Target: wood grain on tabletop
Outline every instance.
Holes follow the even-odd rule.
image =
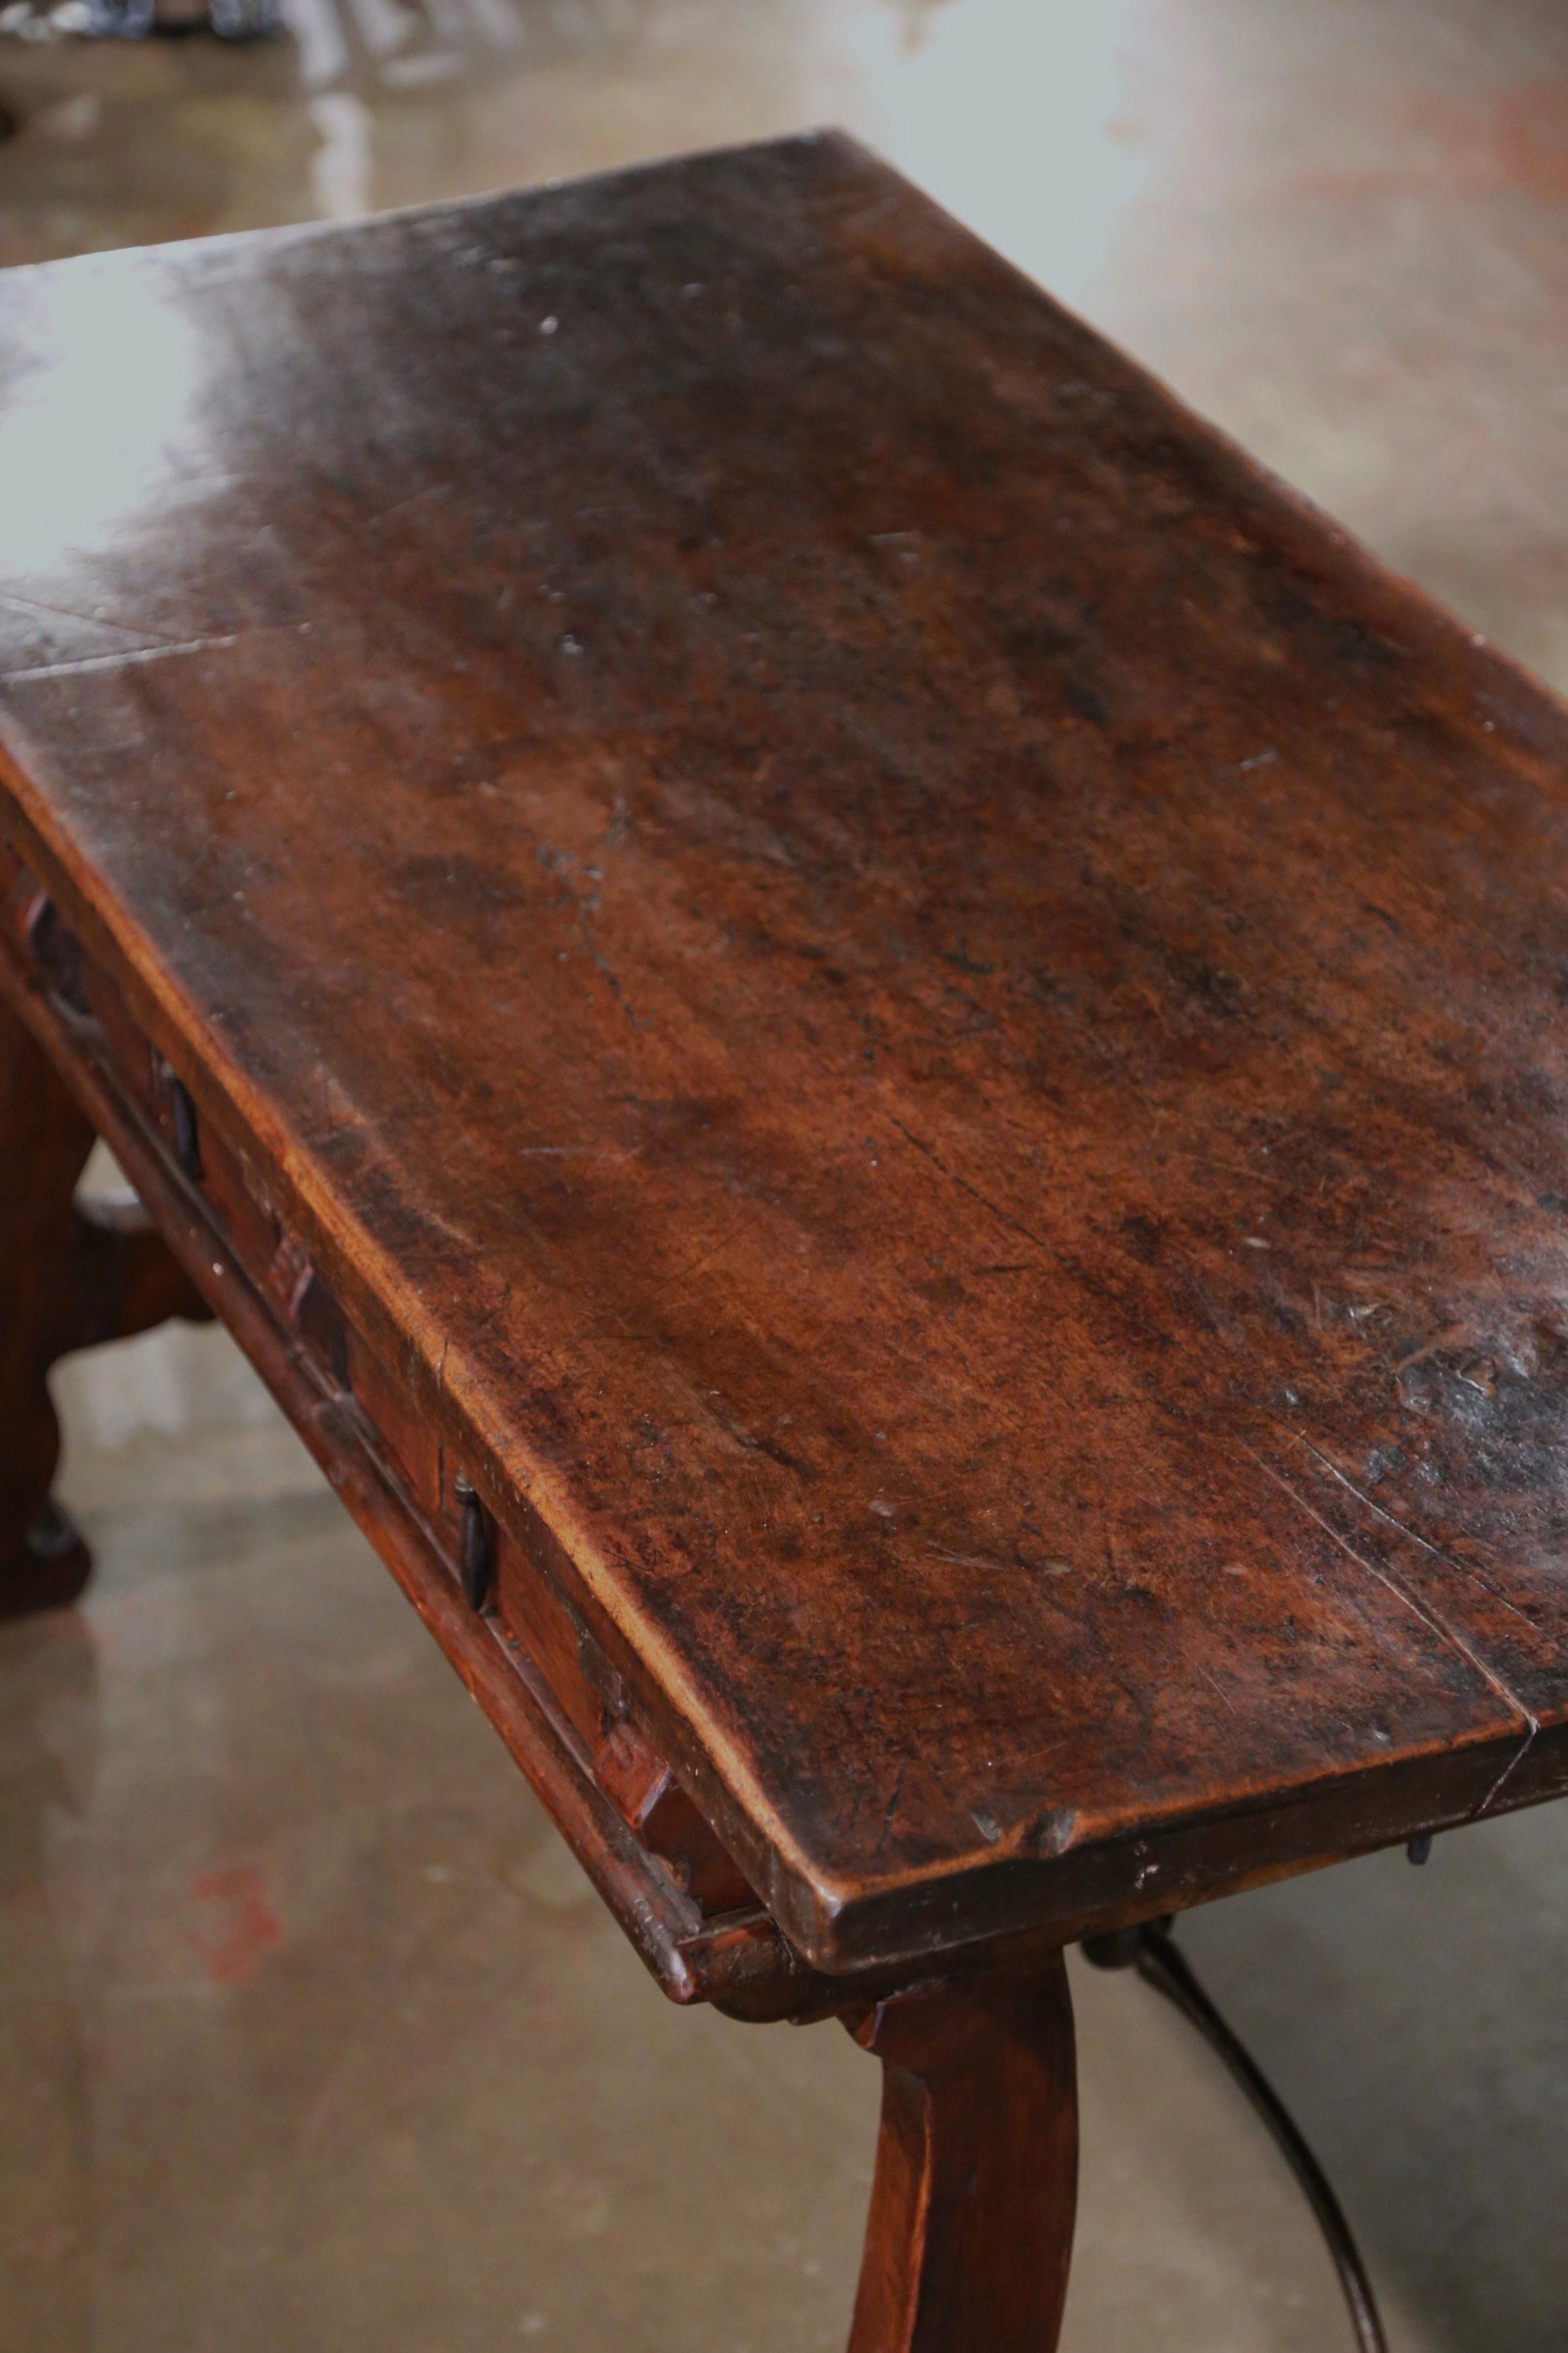
[[[1560,1788],[1568,1694],[1563,1449],[1568,1435],[1568,796],[1564,714],[1542,691],[1368,560],[887,169],[826,136],[374,222],[95,258],[0,279],[0,479],[10,476],[0,635],[8,781],[26,831],[73,913],[111,934],[203,1088],[237,1106],[344,1289],[382,1303],[416,1377],[553,1530],[757,1884],[821,1965],[1037,1915],[1056,1861],[1097,1847],[1124,1894],[1157,1894],[1161,1830],[1228,1817],[1230,1870],[1268,1861],[1267,1804],[1340,1804],[1352,1843]]]

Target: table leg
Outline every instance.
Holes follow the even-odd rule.
[[[96,1227],[75,1208],[74,1188],[93,1142],[92,1127],[22,1021],[0,1001],[0,1618],[15,1617],[74,1600],[87,1581],[91,1559],[80,1537],[49,1495],[60,1439],[45,1377],[51,1364],[72,1349],[135,1333],[173,1315],[206,1316],[205,1306],[154,1232]]]
[[[1078,2137],[1073,2027],[1064,1960],[1059,1951],[1027,1964],[894,1998],[844,2021],[884,2068],[880,2137],[849,2353],[1048,2353],[1058,2343],[1075,2219]]]

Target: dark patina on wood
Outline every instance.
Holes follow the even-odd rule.
[[[905,1970],[985,1939],[1059,1937],[1561,1789],[1568,1683],[1564,1537],[1568,726],[1546,694],[1375,565],[930,205],[846,142],[823,137],[389,220],[13,271],[0,284],[0,470],[33,461],[99,357],[84,317],[127,322],[121,454],[10,531],[0,620],[5,828],[19,865],[155,1056],[143,1116],[252,1285],[355,1398],[374,1389],[406,1453],[398,1487],[456,1546],[458,1472],[489,1514],[498,1620],[595,1757],[639,1840],[664,1803],[690,1930],[755,1909],[815,1971]],[[10,986],[64,1064],[70,1022],[18,936]],[[174,1081],[187,1092],[202,1159],[183,1175]]]

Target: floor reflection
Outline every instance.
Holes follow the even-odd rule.
[[[100,1740],[97,1645],[86,1620],[68,1611],[5,1633],[0,1725],[0,2112],[14,2158],[0,2165],[5,2219],[0,2279],[0,2344],[77,2353],[89,2345],[89,2275],[81,2257],[90,2240],[96,2190],[91,2138],[91,2070],[68,1953],[58,1913],[53,1854],[58,1836],[90,1810]]]

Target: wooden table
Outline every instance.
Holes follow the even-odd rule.
[[[1037,2353],[1055,2339],[1071,2236],[1076,2133],[1063,1945],[1281,1874],[1559,1794],[1568,1772],[1568,723],[1546,693],[1366,556],[881,165],[837,136],[793,140],[464,206],[14,270],[1,278],[1,1010],[0,1569],[16,1609],[70,1599],[88,1563],[48,1497],[56,1440],[42,1376],[62,1350],[206,1303],[259,1366],[669,1995],[756,2020],[839,2015],[885,2063],[884,2125],[854,2348]],[[157,1231],[100,1232],[70,1199],[93,1131],[114,1145]]]

